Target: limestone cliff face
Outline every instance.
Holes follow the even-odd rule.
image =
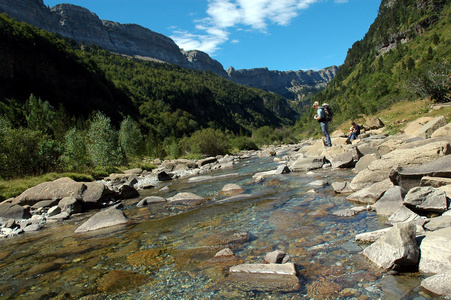
[[[317,71],[301,71],[276,71],[265,68],[248,69],[236,70],[231,67],[226,71],[232,81],[245,85],[275,92],[288,98],[292,98],[299,90],[306,86],[320,89],[325,87],[335,75],[338,68],[339,67],[333,66]]]
[[[25,22],[42,29],[50,31],[86,44],[94,44],[116,53],[176,64],[182,67],[204,71],[210,71],[237,83],[278,93],[286,97],[291,98],[304,87],[310,87],[321,88],[326,86],[335,75],[337,67],[331,67],[318,71],[290,71],[286,72],[276,71],[271,71],[266,68],[243,70],[236,70],[231,67],[226,71],[218,61],[213,59],[206,53],[199,51],[185,51],[179,48],[172,39],[143,27],[135,24],[122,24],[110,21],[100,20],[98,16],[85,8],[69,4],[61,4],[50,8],[46,6],[42,0],[0,0],[0,13],[4,12],[19,21]]]

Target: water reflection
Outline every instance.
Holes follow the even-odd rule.
[[[308,183],[321,178],[329,182],[348,180],[354,175],[349,171],[319,171],[312,175],[293,173],[274,176],[259,183],[254,183],[251,176],[257,172],[275,169],[278,165],[269,158],[261,159],[253,158],[231,169],[210,175],[231,174],[226,178],[214,179],[190,184],[187,179],[171,182],[167,192],[161,192],[157,189],[145,191],[142,196],[158,195],[167,198],[179,192],[192,192],[209,199],[207,203],[197,207],[156,203],[140,209],[135,206],[139,199],[124,201],[124,212],[130,219],[130,224],[76,235],[73,231],[95,212],[76,216],[70,220],[47,225],[43,230],[2,241],[0,253],[0,299],[80,299],[149,299],[316,299],[323,298],[362,299],[423,299],[417,276],[382,276],[359,252],[363,249],[353,241],[356,234],[378,229],[383,225],[372,212],[363,212],[355,217],[336,217],[331,213],[354,206],[342,196],[334,194],[330,186],[319,188],[313,194]],[[277,249],[287,252],[299,270],[299,277],[285,276],[228,275],[228,270],[231,266],[243,263],[262,263],[265,254]],[[219,193],[226,183],[235,183],[243,187],[248,197],[228,198]],[[236,257],[214,260],[215,253],[227,247],[232,249]]]

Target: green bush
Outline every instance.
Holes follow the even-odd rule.
[[[133,120],[130,116],[126,117],[121,123],[120,128],[118,135],[119,142],[120,146],[124,153],[127,161],[129,161],[140,153],[143,142],[143,137],[140,129],[138,123]]]
[[[210,128],[200,130],[193,133],[191,137],[182,139],[180,143],[182,145],[180,146],[185,152],[185,154],[194,154],[198,153],[206,156],[210,156],[223,155],[229,153],[231,148],[231,144],[228,138],[222,131]]]
[[[236,136],[231,142],[234,147],[239,150],[258,150],[259,148],[252,138],[247,136]]]
[[[66,132],[64,146],[64,152],[62,158],[65,165],[68,170],[82,170],[89,165],[88,152],[86,146],[85,138],[83,132],[78,131],[76,128],[73,128]]]

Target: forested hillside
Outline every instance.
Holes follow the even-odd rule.
[[[354,43],[349,50],[344,63],[337,72],[336,76],[324,91],[314,96],[313,101],[326,102],[331,103],[336,115],[333,125],[338,124],[346,120],[355,119],[365,114],[372,114],[396,102],[407,101],[420,97],[425,98],[431,97],[434,101],[447,102],[451,100],[450,88],[451,60],[451,2],[444,0],[383,0],[380,6],[378,16],[363,39]],[[309,132],[316,127],[311,119],[311,115],[307,114],[297,125]]]
[[[3,14],[0,18],[0,124],[0,177],[9,178],[58,170],[80,170],[95,167],[107,168],[126,163],[139,156],[176,157],[183,155],[213,155],[227,152],[232,147],[227,138],[243,137],[263,128],[279,127],[293,124],[297,114],[289,106],[286,99],[276,94],[241,86],[212,73],[186,69],[170,64],[150,62],[114,54],[94,46],[81,45],[12,19]],[[219,139],[216,148],[208,151],[198,143]],[[239,147],[256,147],[254,143],[250,144],[241,140]],[[193,134],[196,139],[188,140]]]

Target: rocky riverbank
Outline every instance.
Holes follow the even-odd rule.
[[[201,183],[212,178],[211,171],[231,168],[236,164],[245,162],[249,157],[272,156],[281,164],[274,170],[254,173],[252,179],[255,184],[270,182],[272,177],[291,172],[313,172],[317,169],[326,169],[329,173],[344,168],[352,168],[356,174],[350,182],[331,182],[330,187],[339,195],[345,194],[348,201],[357,203],[355,208],[332,212],[338,218],[353,218],[365,210],[386,218],[388,227],[378,231],[358,234],[355,239],[363,249],[362,254],[384,272],[421,272],[427,278],[423,280],[422,287],[435,294],[451,296],[449,287],[442,283],[449,282],[451,270],[451,217],[449,209],[451,190],[451,124],[447,124],[444,117],[426,119],[422,118],[408,124],[400,135],[388,136],[383,133],[383,124],[378,120],[364,124],[368,131],[361,134],[360,139],[350,143],[341,131],[333,134],[333,147],[325,149],[321,140],[307,140],[298,144],[267,148],[234,156],[214,157],[196,161],[188,160],[164,161],[152,172],[135,169],[119,174],[113,174],[101,181],[80,183],[67,178],[41,184],[26,191],[17,197],[0,203],[1,230],[2,236],[9,237],[43,228],[48,223],[68,219],[94,209],[102,209],[74,230],[79,233],[130,222],[121,207],[121,202],[126,199],[137,198],[136,206],[141,207],[163,202],[169,205],[184,205],[188,207],[196,207],[212,201],[192,193],[182,192],[170,197],[139,197],[147,189],[168,189],[168,182],[188,177],[191,183]],[[230,276],[269,274],[282,276],[285,284],[296,286],[297,265],[290,261],[290,254],[282,251],[269,252],[262,264],[245,264],[246,259],[234,258],[233,250],[225,249],[218,253],[214,260],[236,263],[229,270]],[[221,200],[225,202],[248,197],[241,186],[226,183],[220,194],[229,197]],[[310,182],[312,194],[320,187],[327,187],[329,183],[326,178]],[[244,232],[230,238],[246,242],[250,237]],[[228,173],[221,176],[225,182],[234,173]],[[338,291],[330,290],[328,296],[337,295]]]

